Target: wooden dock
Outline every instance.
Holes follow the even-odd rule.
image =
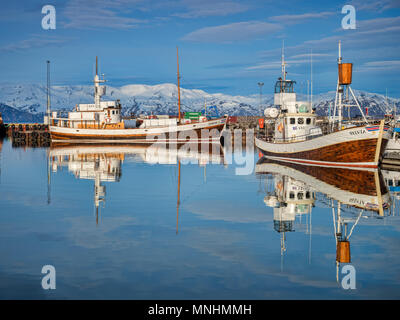
[[[381,164],[382,169],[393,170],[400,171],[400,153],[398,152],[391,152],[393,153],[385,154]]]
[[[16,147],[20,146],[43,147],[50,146],[50,135],[48,126],[43,124],[35,123],[22,123],[24,124],[16,123],[10,123],[5,125],[6,129],[6,134],[12,140],[12,145]]]

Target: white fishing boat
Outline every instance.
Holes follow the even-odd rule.
[[[107,80],[98,76],[97,57],[96,58],[96,74],[94,78],[94,104],[78,104],[73,111],[69,112],[67,117],[60,117],[58,112],[50,112],[49,127],[52,142],[57,142],[102,143],[110,142],[117,143],[144,143],[169,142],[184,143],[188,141],[208,142],[219,141],[226,124],[227,116],[215,119],[210,119],[206,116],[198,115],[197,119],[183,118],[181,114],[180,92],[179,79],[179,62],[178,65],[178,117],[166,115],[152,116],[142,119],[122,120],[122,107],[119,100],[113,101],[101,101],[101,97],[106,94],[106,87],[101,85]]]
[[[369,124],[365,117],[366,125],[346,124],[342,122],[343,94],[350,89],[352,70],[352,64],[342,62],[339,43],[339,53],[338,66],[339,72],[335,110],[339,113],[330,127],[323,131],[316,123],[317,116],[310,101],[297,101],[294,87],[296,82],[286,78],[286,67],[283,53],[282,57],[282,77],[276,81],[274,99],[275,108],[266,108],[264,113],[268,121],[274,121],[274,137],[265,137],[259,136],[255,138],[255,143],[265,156],[272,159],[303,164],[334,167],[353,167],[376,168],[380,162],[387,143],[391,136],[391,128],[385,125],[383,120],[378,124]],[[362,113],[361,106],[357,105]]]

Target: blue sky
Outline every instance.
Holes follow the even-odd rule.
[[[3,3],[0,15],[0,68],[2,72],[1,82],[26,83],[46,83],[46,60],[52,60],[52,84],[90,84],[93,76],[95,56],[99,55],[101,71],[105,73],[110,85],[117,86],[134,83],[151,84],[176,82],[176,45],[180,50],[180,59],[183,87],[202,89],[206,91],[245,95],[258,93],[258,81],[264,81],[264,93],[272,93],[274,81],[280,76],[281,43],[285,41],[285,55],[288,62],[288,76],[298,82],[297,92],[307,93],[307,81],[310,77],[310,52],[313,52],[313,80],[314,94],[334,90],[336,85],[337,41],[342,40],[344,62],[354,62],[353,88],[380,93],[388,92],[389,96],[400,97],[399,77],[400,65],[400,0],[307,1],[210,0],[97,0],[21,1]],[[40,24],[44,15],[40,12],[45,4],[52,4],[56,10],[56,30],[43,30]],[[340,12],[345,4],[352,4],[356,10],[356,30],[342,30],[341,22],[344,15]]]

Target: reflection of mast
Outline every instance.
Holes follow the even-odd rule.
[[[380,217],[381,216],[384,216],[383,205],[381,190],[379,174],[378,175],[378,171],[375,171],[374,175],[376,187],[376,189],[378,200],[378,204],[379,208],[378,208]]]
[[[51,200],[50,192],[51,190],[51,163],[50,154],[48,154],[47,161],[47,203],[50,204]]]
[[[99,210],[100,202],[105,202],[105,192],[106,194],[105,186],[101,185],[101,181],[100,172],[96,172],[95,178],[94,193],[94,201],[96,213],[96,226],[98,223]]]
[[[177,201],[177,215],[176,230],[176,234],[178,234],[178,228],[179,214],[180,196],[180,182],[181,168],[181,164],[179,158],[178,160],[178,184]]]
[[[341,215],[341,204],[338,200],[337,205],[337,219],[335,216],[335,211],[334,202],[332,199],[332,210],[333,218],[334,232],[336,243],[336,279],[339,283],[339,271],[340,263],[351,263],[350,245],[350,241],[349,241],[355,227],[358,223],[364,211],[365,210],[361,210],[356,220],[348,233],[348,225],[353,219],[344,219]]]

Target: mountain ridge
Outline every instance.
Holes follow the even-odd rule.
[[[177,85],[170,83],[154,85],[132,84],[117,87],[107,86],[107,91],[102,100],[120,100],[123,107],[123,115],[138,114],[177,114]],[[6,122],[10,118],[28,121],[42,117],[45,111],[47,102],[46,93],[46,86],[38,84],[0,84],[0,102],[3,107],[2,112]],[[206,102],[207,106],[214,105],[218,107],[220,114],[228,114],[233,116],[260,115],[260,96],[256,94],[247,96],[231,95],[220,93],[208,93],[202,90],[181,88],[181,111],[199,111],[203,109]],[[65,85],[65,86],[51,86],[51,102],[52,110],[62,110],[67,111],[71,110],[79,103],[93,103],[93,85]],[[383,95],[356,90],[354,90],[362,108],[368,108],[369,115],[377,115],[392,111],[394,105],[400,109],[400,99],[390,98],[386,99]],[[313,95],[313,104],[319,115],[329,115],[329,106],[334,106],[335,92],[331,91],[326,93]],[[267,94],[262,97],[262,110],[273,105],[273,94]],[[298,100],[307,100],[307,96],[298,94]],[[358,108],[352,108],[351,115],[359,113]]]

